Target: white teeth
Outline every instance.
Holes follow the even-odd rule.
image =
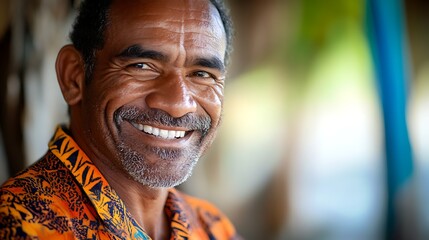
[[[161,129],[147,125],[140,124],[136,123],[132,123],[133,126],[143,132],[156,136],[158,136],[164,139],[171,139],[180,138],[184,137],[186,132],[185,131],[181,131],[169,130]]]
[[[175,138],[176,132],[177,131],[168,131],[168,138]]]
[[[152,132],[152,127],[148,125],[144,125],[143,129],[141,129],[145,132]]]
[[[144,129],[144,125],[135,123],[132,123],[133,126],[141,131]]]
[[[181,137],[181,131],[176,131],[175,134],[176,139],[177,138]]]
[[[168,130],[166,130],[160,129],[159,137],[160,136],[162,138],[168,138]]]
[[[148,132],[145,132],[151,134],[152,134],[156,136],[159,136],[160,131],[161,130],[157,128],[153,128],[152,133]]]

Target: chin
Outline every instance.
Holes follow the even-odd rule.
[[[201,155],[201,151],[196,151],[196,149],[179,150],[175,149],[159,149],[150,148],[149,151],[152,154],[142,154],[136,151],[130,149],[123,145],[119,145],[119,149],[121,162],[123,168],[130,178],[146,186],[154,188],[167,188],[176,186],[187,180],[191,175],[193,170]]]

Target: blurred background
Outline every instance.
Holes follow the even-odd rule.
[[[335,240],[429,239],[429,83],[429,5],[426,1],[338,0],[229,0],[229,4],[235,25],[236,33],[235,45],[226,88],[223,124],[214,145],[199,164],[190,180],[179,187],[184,191],[213,202],[229,216],[245,239]],[[67,122],[67,111],[57,83],[54,67],[56,56],[61,46],[69,42],[68,35],[79,0],[0,0],[0,108],[0,183],[41,157],[47,149],[47,144],[58,123]]]

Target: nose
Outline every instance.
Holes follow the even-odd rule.
[[[181,76],[173,75],[175,76],[171,76],[167,79],[160,80],[159,83],[155,87],[155,91],[151,92],[146,98],[146,103],[150,108],[163,110],[172,116],[176,118],[181,117],[188,113],[196,112],[197,108],[197,105],[191,93],[184,80]]]

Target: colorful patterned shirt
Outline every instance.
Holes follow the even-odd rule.
[[[150,239],[146,232],[133,218],[122,201],[100,172],[69,135],[66,128],[59,127],[49,144],[49,150],[43,158],[16,176],[6,181],[0,189],[0,239]],[[164,211],[170,222],[170,239],[237,239],[236,233],[230,221],[218,210],[212,205],[206,202],[186,195],[173,188],[169,192]]]

